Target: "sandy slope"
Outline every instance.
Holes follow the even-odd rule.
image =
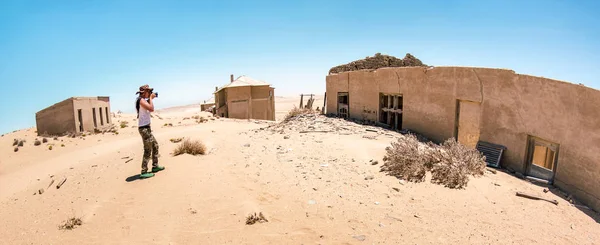
[[[302,133],[292,130],[281,131],[265,129],[271,123],[242,120],[216,119],[198,125],[193,119],[182,120],[199,113],[195,106],[159,111],[161,119],[153,118],[155,135],[160,144],[161,162],[167,169],[151,179],[137,180],[134,176],[140,172],[141,141],[136,129],[129,127],[119,130],[119,135],[108,134],[90,135],[83,138],[62,137],[48,142],[55,145],[50,152],[47,145],[33,146],[35,129],[22,130],[0,138],[0,244],[363,244],[593,244],[600,242],[600,224],[552,192],[543,193],[541,188],[501,172],[473,179],[465,190],[452,190],[428,183],[403,183],[378,171],[386,148],[399,134],[382,131],[378,134],[364,131],[362,126],[339,121],[348,133]],[[176,136],[203,140],[211,151],[208,155],[196,157],[187,155],[174,157],[169,154],[177,145],[168,141]],[[523,191],[559,200],[559,205],[516,197],[515,191]],[[58,230],[57,226],[70,217],[81,217],[83,225],[71,231]],[[252,212],[263,212],[269,222],[245,226],[245,217]],[[282,117],[299,99],[277,99],[278,119]],[[26,138],[28,143],[17,152],[13,152],[12,138]],[[133,115],[120,115],[112,121],[128,121],[134,126]],[[59,190],[54,187],[62,177],[68,177],[66,182]],[[45,188],[45,193],[33,195],[39,188]],[[378,165],[370,164],[371,159],[380,161]],[[174,127],[164,127],[164,123],[172,123]],[[56,181],[49,189],[51,178]]]

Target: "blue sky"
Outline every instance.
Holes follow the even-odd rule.
[[[2,0],[0,8],[0,133],[35,126],[35,112],[71,96],[111,95],[111,109],[132,112],[136,89],[147,82],[161,94],[156,107],[164,107],[197,103],[210,97],[215,87],[227,84],[230,74],[245,75],[271,83],[276,89],[276,95],[296,95],[302,93],[321,93],[325,91],[325,77],[330,67],[380,53],[401,57],[410,52],[427,64],[437,66],[467,66],[509,68],[521,73],[580,83],[600,89],[600,1],[539,0],[510,0],[368,1],[338,0],[320,1],[149,1],[109,1],[50,1]]]

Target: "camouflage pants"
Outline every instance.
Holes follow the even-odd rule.
[[[151,128],[137,128],[142,138],[143,142],[144,150],[142,164],[142,173],[148,172],[148,162],[152,156],[152,167],[158,167],[159,148],[158,144],[156,140],[152,134]]]

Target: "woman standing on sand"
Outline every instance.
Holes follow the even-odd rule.
[[[154,111],[153,99],[156,97],[156,93],[153,93],[153,88],[151,88],[147,85],[142,85],[136,94],[140,94],[136,101],[136,109],[138,113],[138,130],[143,140],[144,150],[142,164],[142,170],[139,178],[146,178],[153,177],[155,173],[165,169],[164,167],[158,165],[159,149],[158,144],[152,133],[150,125],[151,125],[151,118],[150,113]],[[150,159],[152,155],[152,171],[148,173],[148,163]]]

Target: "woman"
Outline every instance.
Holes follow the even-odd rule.
[[[153,99],[155,98],[156,94],[152,92],[154,88],[151,88],[147,85],[142,85],[136,94],[140,94],[136,101],[136,109],[138,113],[138,129],[143,141],[144,150],[142,164],[142,170],[140,176],[142,179],[153,177],[155,173],[165,169],[164,167],[158,165],[159,149],[158,144],[151,131],[151,118],[150,113],[154,111]],[[150,159],[152,155],[152,171],[148,173],[148,163]]]

